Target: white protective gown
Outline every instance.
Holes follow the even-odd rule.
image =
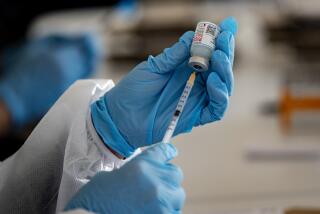
[[[24,145],[13,155],[0,165],[0,207],[1,213],[31,213],[35,214],[40,213],[51,213],[60,212],[75,193],[82,186],[97,172],[102,170],[109,171],[124,164],[124,162],[113,155],[105,146],[101,141],[92,125],[90,114],[90,104],[108,90],[114,86],[112,80],[81,80],[72,85],[59,99],[39,123],[28,138]],[[75,211],[71,213],[85,213],[85,211]]]

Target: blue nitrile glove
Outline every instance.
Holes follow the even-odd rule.
[[[68,86],[78,79],[86,77],[94,71],[99,57],[99,52],[96,41],[93,36],[87,35],[72,37],[53,35],[51,36],[34,40],[20,48],[15,49],[8,51],[4,58],[4,75],[0,81],[0,99],[6,104],[11,116],[13,125],[19,127],[40,118],[45,113]]]
[[[185,198],[185,194],[181,184],[183,177],[181,170],[176,166],[168,162],[177,155],[177,151],[172,144],[166,144],[160,143],[148,149],[118,170],[110,172],[101,172],[94,176],[90,182],[80,189],[78,193],[74,196],[66,206],[65,210],[70,210],[80,208],[96,213],[110,214],[113,213],[121,214],[128,213],[134,214],[151,213],[157,214],[164,213],[181,213]]]
[[[143,146],[150,145],[161,141],[169,124],[181,94],[190,75],[193,70],[188,66],[188,62],[190,55],[190,48],[194,32],[187,32],[170,48],[165,49],[163,53],[155,57],[151,56],[147,60],[138,65],[123,79],[114,88],[108,92],[96,102],[91,107],[93,123],[98,133],[106,144],[112,149],[121,155],[127,157],[137,148]],[[219,120],[222,118],[227,107],[229,97],[232,93],[233,87],[233,77],[232,68],[234,53],[234,36],[237,30],[237,24],[234,18],[227,18],[220,25],[222,31],[216,41],[216,45],[217,49],[213,52],[209,69],[207,72],[198,74],[196,78],[195,83],[183,112],[177,125],[174,135],[181,133],[190,131],[192,127]]]

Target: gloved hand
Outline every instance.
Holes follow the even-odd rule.
[[[32,41],[28,44],[20,48],[8,52],[4,58],[4,75],[0,81],[0,98],[6,105],[10,113],[13,125],[19,127],[40,118],[45,113],[68,86],[78,79],[86,77],[94,71],[99,58],[99,51],[96,42],[92,36],[86,35],[74,37],[68,37],[55,35]]]
[[[80,189],[78,193],[74,196],[66,206],[65,210],[70,210],[80,208],[96,213],[115,213],[119,214],[126,213],[136,214],[147,213],[181,213],[185,198],[185,194],[181,184],[183,176],[180,168],[168,162],[178,154],[173,145],[160,143],[146,150],[141,154],[133,159],[118,170],[110,172],[101,172],[94,176],[91,181]]]
[[[147,60],[138,65],[123,79],[111,90],[92,105],[91,110],[93,123],[98,133],[106,144],[114,151],[123,156],[128,157],[135,149],[139,147],[153,144],[161,141],[169,124],[179,99],[192,70],[188,65],[188,61],[190,56],[190,48],[194,32],[187,32],[170,48],[165,49],[163,53],[155,57],[151,56]],[[190,131],[192,127],[219,120],[223,117],[225,111],[228,105],[228,101],[233,89],[233,80],[232,67],[234,55],[234,36],[237,30],[237,24],[234,18],[228,18],[220,24],[222,31],[216,41],[216,49],[212,54],[210,66],[208,71],[197,75],[193,88],[183,112],[177,125],[174,135],[181,133]]]

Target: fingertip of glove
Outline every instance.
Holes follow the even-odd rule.
[[[176,157],[178,155],[178,151],[174,145],[170,143],[168,143],[166,144],[167,148],[167,151],[171,157]]]
[[[178,151],[177,150],[171,143],[158,143],[160,144],[156,145],[157,149],[161,150],[162,155],[166,157],[166,161],[168,161],[172,159],[178,155]]]
[[[219,87],[219,88],[221,87],[223,82],[222,81],[219,76],[216,72],[212,72],[208,77],[207,82],[207,86],[210,87]]]
[[[217,40],[216,45],[217,43],[217,48],[225,52],[227,56],[231,59],[233,58],[234,44],[234,39],[233,34],[229,31],[224,31],[218,36]]]
[[[220,28],[221,26],[222,31],[229,31],[235,36],[238,30],[238,23],[235,17],[229,16],[231,17],[229,17],[225,19],[220,23]]]
[[[195,34],[191,31],[189,31],[185,33],[180,37],[179,41],[169,48],[164,49],[164,51],[160,54],[155,57],[151,56],[149,56],[148,60],[148,64],[151,68],[152,71],[159,73],[165,73],[173,70],[187,59],[190,54],[190,47],[192,42],[193,34]]]
[[[162,143],[158,143],[151,146],[143,152],[143,154],[139,157],[147,157],[147,159],[151,159],[155,160],[159,162],[167,162],[171,160],[178,155],[177,149],[171,144],[169,143],[164,143],[160,142]]]
[[[229,91],[227,85],[224,83],[216,72],[212,72],[209,76],[207,80],[207,87],[212,90],[209,90],[209,91],[211,98],[215,99],[215,103],[220,103],[224,104],[228,103]],[[220,104],[219,106],[224,106]]]
[[[193,39],[194,33],[193,31],[188,31],[186,32],[180,37],[179,42],[185,43],[184,44],[188,47],[190,47]]]
[[[233,78],[231,66],[231,63],[228,57],[224,52],[220,50],[216,50],[212,55],[211,62],[211,67],[213,71],[219,73],[221,79],[224,81],[227,86],[228,90],[228,95],[231,96],[233,91]]]
[[[227,62],[228,58],[226,54],[223,51],[219,50],[215,50],[212,55],[211,60],[213,68],[214,67],[218,64],[221,65],[219,64],[223,63]]]
[[[222,43],[227,44],[225,43],[230,43],[233,38],[233,36],[232,32],[228,31],[224,31],[222,32],[221,32],[217,39],[218,44],[219,43]]]

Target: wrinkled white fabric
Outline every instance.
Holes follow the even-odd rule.
[[[82,80],[77,82],[66,91],[38,124],[23,146],[12,156],[3,162],[0,166],[0,201],[1,213],[55,213],[56,210],[60,211],[81,186],[87,182],[97,171],[105,170],[109,171],[124,164],[124,161],[117,158],[105,147],[96,133],[92,125],[89,111],[91,102],[96,99],[114,86],[113,82],[109,80]]]
[[[87,210],[80,209],[76,209],[78,210],[74,210],[65,212],[58,213],[61,214],[94,214],[94,213],[86,211]]]

